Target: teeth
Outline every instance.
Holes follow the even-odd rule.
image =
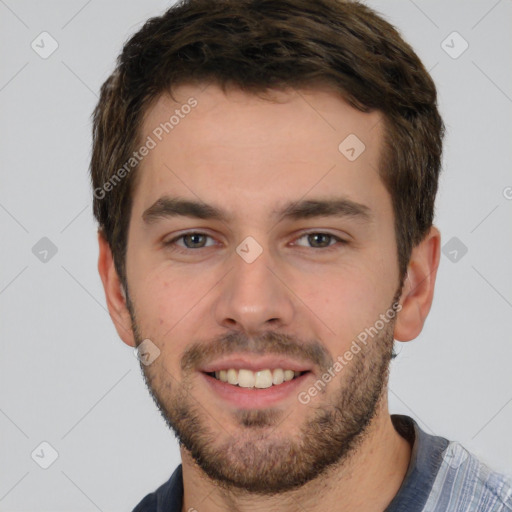
[[[272,374],[270,370],[264,370],[256,372],[255,387],[258,388],[267,388],[272,386]]]
[[[240,387],[249,388],[254,387],[256,379],[255,376],[254,372],[253,372],[249,370],[241,369],[238,373],[238,384]]]
[[[284,373],[284,380],[287,381],[292,380],[294,376],[294,371],[290,370],[285,370]]]
[[[243,369],[237,370],[232,368],[227,370],[215,371],[215,378],[223,382],[246,388],[258,388],[262,389],[281,384],[294,378],[300,376],[301,372],[290,370],[285,370],[278,368],[273,370],[267,369],[254,372],[247,369]]]
[[[281,369],[275,369],[273,372],[273,383],[274,385],[278,385],[284,382],[284,371]]]
[[[227,371],[227,375],[228,383],[230,384],[237,385],[238,383],[238,372],[234,369],[230,369]]]

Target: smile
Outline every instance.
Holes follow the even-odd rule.
[[[229,368],[231,369],[216,371],[207,374],[222,382],[237,386],[244,388],[250,388],[265,389],[273,386],[277,386],[301,376],[304,372],[287,369],[278,368],[274,369],[265,369],[257,371],[253,371],[249,369],[241,369]]]

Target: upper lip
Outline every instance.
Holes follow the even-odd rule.
[[[275,369],[280,368],[284,370],[290,370],[302,372],[312,370],[312,365],[299,360],[290,358],[286,356],[266,355],[268,356],[248,355],[231,355],[231,356],[219,359],[207,364],[200,368],[200,371],[207,373],[223,370],[234,369],[238,370],[243,369],[248,369],[254,372],[269,369]]]

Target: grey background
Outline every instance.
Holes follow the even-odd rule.
[[[108,315],[96,266],[97,246],[88,175],[91,138],[89,116],[97,100],[98,89],[110,73],[123,43],[148,17],[160,14],[170,3],[163,1],[90,0],[56,1],[0,0],[0,124],[1,156],[0,220],[2,237],[0,271],[0,511],[130,511],[141,498],[166,480],[180,460],[177,445],[149,397],[132,350],[119,340]],[[393,364],[390,386],[390,411],[412,415],[426,431],[457,440],[497,470],[512,474],[512,338],[512,187],[512,135],[511,0],[375,1],[367,2],[398,27],[420,55],[438,85],[441,110],[448,129],[436,216],[445,247],[440,266],[433,308],[420,338],[399,346],[400,354]],[[58,50],[43,60],[30,45],[45,30],[58,42]],[[35,449],[41,462],[51,452],[36,450],[44,440],[58,452],[58,459],[44,470],[30,456]],[[463,48],[463,40],[446,37],[456,30],[470,46],[457,58],[451,58]]]

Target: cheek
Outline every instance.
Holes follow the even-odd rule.
[[[210,279],[200,279],[196,271],[194,276],[166,265],[152,271],[148,271],[139,281],[131,285],[134,291],[134,302],[136,310],[138,324],[142,334],[166,344],[172,339],[172,345],[176,348],[177,339],[187,339],[187,331],[197,324],[194,319],[200,314],[203,306],[201,298],[206,296],[213,285]],[[140,269],[140,277],[144,270]]]
[[[332,338],[337,351],[350,344],[353,339],[363,330],[374,323],[389,305],[388,301],[387,284],[383,281],[386,277],[375,271],[377,267],[373,264],[364,265],[361,260],[358,265],[345,265],[334,273],[331,268],[327,275],[304,280],[297,295],[305,298],[304,302],[317,316],[313,315],[312,318],[316,318],[315,322],[321,320],[328,338]]]
[[[159,365],[149,365],[145,371],[154,378],[156,386],[162,388],[165,382],[159,380],[165,373],[161,365],[174,379],[179,380],[179,356],[185,350],[188,338],[184,329],[186,325],[185,321],[187,313],[186,307],[187,301],[177,289],[170,280],[156,279],[145,279],[144,284],[138,288],[136,296],[134,300],[138,326],[140,334],[143,338],[148,338],[157,345],[160,351],[159,360]]]
[[[161,278],[155,274],[145,278],[137,280],[135,275],[133,281],[131,281],[132,299],[135,305],[135,309],[138,323],[142,333],[147,337],[152,338],[159,339],[177,323],[179,319],[183,314],[182,310],[183,306],[187,301],[182,292],[171,279]]]

